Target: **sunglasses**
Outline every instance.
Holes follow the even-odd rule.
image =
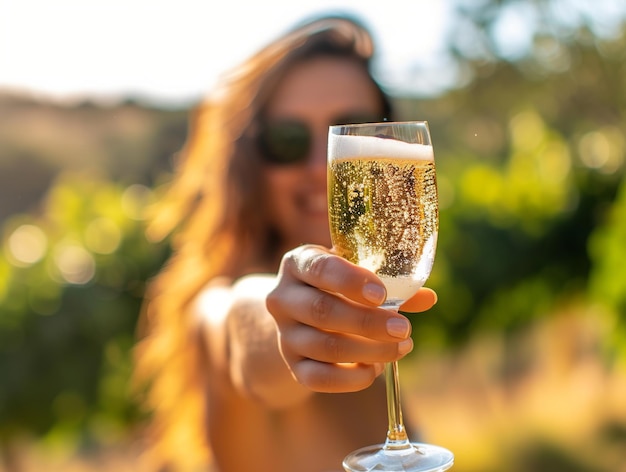
[[[262,158],[267,164],[282,166],[298,164],[305,162],[309,155],[313,138],[313,132],[307,123],[293,119],[263,122],[258,135],[258,143]],[[338,118],[329,125],[379,122],[383,120],[377,115],[353,115]]]

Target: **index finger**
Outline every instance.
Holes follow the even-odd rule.
[[[358,266],[337,255],[331,253],[318,246],[303,246],[292,251],[283,260],[281,271],[286,271],[292,276],[309,285],[328,292],[338,293],[350,299],[359,303],[378,306],[384,302],[386,295],[386,290],[381,280],[369,270]]]

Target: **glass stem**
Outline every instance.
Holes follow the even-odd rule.
[[[395,361],[390,363],[385,364],[385,375],[387,402],[388,420],[388,429],[387,436],[384,447],[385,450],[400,450],[410,448],[411,445],[407,435],[403,421],[401,408],[398,369],[398,363]]]
[[[388,428],[386,440],[383,449],[388,451],[397,450],[404,450],[412,447],[404,425],[401,407],[398,362],[395,361],[390,363],[386,363],[384,373],[385,377],[388,420]],[[395,302],[396,303],[382,304],[383,308],[397,312],[401,303]]]

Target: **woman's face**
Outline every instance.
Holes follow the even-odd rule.
[[[353,116],[381,116],[382,106],[379,94],[361,66],[352,61],[330,57],[321,57],[294,66],[281,80],[268,105],[267,120],[285,120],[298,121],[307,125],[311,133],[311,145],[305,160],[301,163],[282,165],[265,164],[264,173],[268,190],[268,212],[271,222],[284,239],[285,250],[307,243],[330,246],[326,185],[326,167],[328,128],[330,124],[337,124],[338,119]]]

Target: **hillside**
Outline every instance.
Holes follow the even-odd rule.
[[[0,93],[0,222],[13,213],[32,209],[61,169],[88,170],[100,173],[111,179],[127,182],[151,183],[171,167],[171,158],[182,145],[185,138],[187,123],[187,109],[172,110],[156,109],[130,100],[112,105],[102,105],[89,102],[67,105],[4,93]]]

